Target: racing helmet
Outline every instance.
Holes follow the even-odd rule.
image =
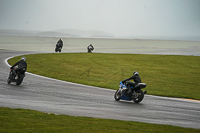
[[[26,61],[26,59],[27,58],[23,57],[20,59]]]
[[[135,72],[134,70],[133,75],[138,75],[140,73],[136,71]]]

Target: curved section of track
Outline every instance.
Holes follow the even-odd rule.
[[[144,100],[140,104],[136,104],[132,102],[122,101],[115,101],[113,97],[115,92],[114,90],[105,89],[101,88],[82,85],[62,81],[43,77],[28,73],[27,73],[23,83],[19,86],[17,86],[12,82],[9,86],[6,81],[8,76],[9,68],[7,64],[5,63],[5,59],[20,54],[28,54],[28,52],[10,51],[4,50],[0,50],[0,106],[3,107],[20,108],[36,110],[44,112],[69,115],[76,116],[86,116],[90,117],[112,119],[143,122],[172,125],[184,127],[200,128],[200,102],[196,101],[191,101],[173,98],[168,98],[155,96],[145,95]]]

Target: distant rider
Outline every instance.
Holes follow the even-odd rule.
[[[93,45],[91,44],[87,47],[88,53],[91,53],[94,49]]]
[[[16,74],[21,68],[25,68],[26,71],[27,67],[26,58],[24,57],[22,57],[21,60],[16,63],[11,67],[9,68],[13,70],[13,68],[17,67],[16,68],[16,69],[14,70],[15,76]]]
[[[61,47],[62,48],[63,46],[63,42],[61,38],[60,38],[57,43],[56,45],[57,47]]]
[[[133,82],[127,82],[126,86],[127,84],[127,88],[126,93],[127,91],[129,95],[130,94],[132,90],[133,93],[134,88],[132,89],[131,90],[130,86],[136,87],[134,86],[137,85],[139,83],[141,83],[141,78],[140,80],[139,72],[135,71],[133,74],[133,76],[129,78],[124,80],[123,82],[122,80],[123,85],[126,81],[128,81],[132,79],[135,81]]]

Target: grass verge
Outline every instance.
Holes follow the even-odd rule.
[[[168,55],[149,55],[127,54],[117,54],[87,53],[52,53],[50,54],[37,54],[25,55],[27,59],[28,67],[29,72],[53,78],[77,83],[100,87],[114,89],[118,89],[118,85],[120,81],[125,79],[131,77],[134,71],[138,71],[143,82],[147,84],[147,88],[145,88],[148,92],[148,94],[163,96],[174,97],[188,98],[195,99],[200,99],[200,93],[199,89],[200,83],[200,56],[190,56]],[[8,62],[12,65],[22,57],[22,56],[11,58]]]
[[[31,132],[38,133],[56,133],[54,132],[64,133],[68,132],[73,133],[94,133],[92,132],[99,133],[114,133],[112,132],[121,133],[133,132],[142,133],[146,132],[151,133],[169,133],[167,132],[174,133],[199,133],[200,129],[196,129],[177,127],[176,126],[164,125],[152,124],[136,122],[126,121],[114,120],[94,118],[82,117],[78,117],[62,115],[49,114],[31,110],[19,109],[12,109],[8,108],[0,107],[0,129],[1,133],[14,133],[12,132],[18,133],[16,132],[23,133]]]
[[[200,57],[192,56],[182,56],[160,55],[143,55],[121,54],[99,54],[94,53],[90,54],[86,53],[62,53],[58,54],[41,54],[25,55],[27,59],[28,67],[29,72],[49,77],[67,81],[113,89],[118,89],[119,81],[123,80],[126,78],[130,77],[135,70],[139,71],[143,82],[147,83],[147,89],[149,94],[165,96],[180,97],[198,99],[200,94],[199,88],[200,84],[199,81],[200,77],[199,67],[200,69]],[[200,132],[199,129],[184,128],[166,125],[152,124],[136,122],[102,119],[96,118],[78,117],[62,115],[48,114],[36,111],[18,109],[0,108],[0,128],[2,133],[7,132],[48,132],[95,132],[99,133],[104,132],[133,132],[142,133],[144,132],[153,133],[157,132],[162,133],[172,132],[173,133],[186,133],[190,132],[195,133]],[[18,57],[14,57],[8,61],[12,65],[23,56]]]

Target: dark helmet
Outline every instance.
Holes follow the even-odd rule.
[[[134,75],[138,75],[140,73],[136,71],[132,74]]]
[[[27,58],[23,57],[20,59],[26,61],[26,59]]]

